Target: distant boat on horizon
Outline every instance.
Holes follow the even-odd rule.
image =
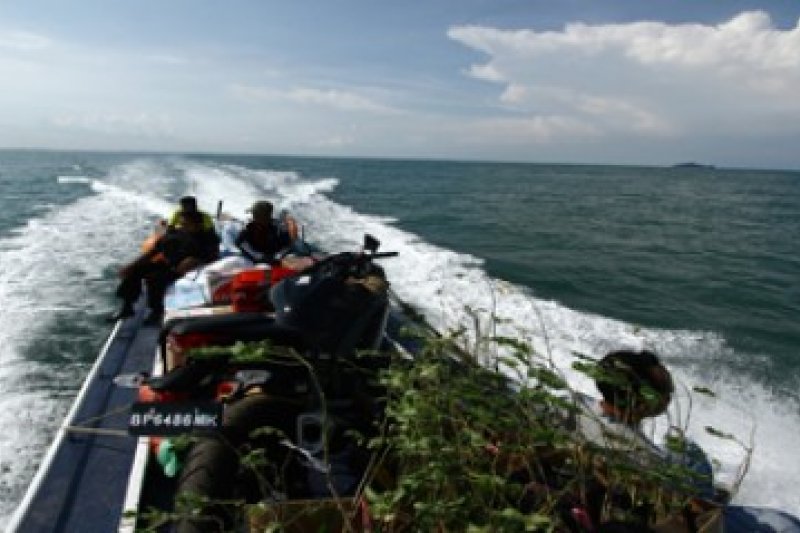
[[[697,169],[713,169],[717,168],[714,165],[697,163],[698,162],[684,162],[682,163],[675,164],[670,168]]]

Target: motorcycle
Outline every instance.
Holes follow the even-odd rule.
[[[366,234],[362,251],[333,254],[264,288],[261,297],[273,311],[245,311],[167,319],[161,333],[162,362],[171,369],[159,377],[139,377],[139,401],[131,411],[131,432],[143,435],[191,434],[175,488],[178,531],[226,531],[242,520],[242,506],[230,502],[272,502],[281,513],[308,514],[296,502],[312,500],[340,502],[355,493],[371,457],[363,443],[376,434],[382,411],[382,389],[373,380],[378,370],[390,364],[389,345],[383,336],[389,311],[388,284],[385,273],[375,260],[395,256],[396,252],[377,252],[380,242]],[[155,438],[154,451],[171,441]],[[188,500],[195,508],[190,512],[179,511]]]

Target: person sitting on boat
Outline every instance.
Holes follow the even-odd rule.
[[[256,201],[249,210],[252,216],[252,220],[248,222],[235,241],[236,245],[244,256],[255,263],[263,263],[274,264],[276,254],[290,245],[297,237],[297,222],[290,216],[284,213],[280,224],[273,219],[273,206],[269,201]]]
[[[179,208],[173,212],[167,222],[167,228],[179,228],[181,225],[181,217],[182,213],[188,213],[195,212],[199,213],[202,217],[203,231],[213,231],[215,230],[213,218],[207,213],[198,209],[196,197],[192,196],[184,196],[179,201]]]
[[[215,232],[205,230],[202,215],[196,211],[181,211],[180,216],[180,223],[178,227],[170,229],[154,243],[152,247],[144,252],[134,261],[120,269],[119,274],[121,281],[116,290],[116,295],[123,300],[122,306],[110,319],[116,320],[133,315],[133,304],[141,295],[142,280],[147,283],[147,294],[150,311],[148,323],[156,323],[161,318],[164,308],[164,294],[168,285],[189,271],[218,258],[219,252],[219,239]]]
[[[646,350],[639,352],[623,350],[610,352],[599,361],[595,383],[602,397],[600,401],[586,402],[587,411],[578,418],[579,431],[588,441],[603,448],[622,450],[634,461],[646,465],[655,461],[684,466],[690,473],[697,496],[708,499],[714,498],[716,490],[713,484],[713,471],[707,457],[701,448],[683,435],[676,435],[672,446],[665,448],[659,447],[642,432],[641,425],[643,420],[665,413],[674,392],[673,380],[670,373],[655,354]]]

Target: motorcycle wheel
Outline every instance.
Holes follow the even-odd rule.
[[[185,498],[207,499],[211,501],[230,500],[234,494],[239,463],[238,452],[221,437],[200,438],[191,448],[186,458],[177,486],[177,494]],[[175,533],[207,533],[231,530],[236,516],[235,508],[227,505],[211,503],[200,507],[198,515],[182,517],[175,525]]]
[[[265,396],[254,394],[228,406],[221,433],[200,437],[191,447],[185,460],[183,469],[178,480],[176,494],[192,494],[195,498],[211,500],[208,505],[203,505],[197,516],[183,517],[176,523],[175,532],[180,533],[207,533],[232,530],[237,522],[243,520],[243,506],[214,504],[210,502],[238,498],[241,494],[240,490],[246,476],[240,475],[240,455],[247,445],[255,445],[277,455],[274,438],[252,442],[249,438],[251,432],[259,427],[269,426],[288,429],[293,420],[290,410]]]

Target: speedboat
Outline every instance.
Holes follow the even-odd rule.
[[[286,264],[295,268],[248,268],[230,261],[180,280],[167,295],[167,311],[162,325],[146,326],[141,302],[134,316],[117,322],[7,530],[12,532],[67,531],[93,532],[150,530],[169,531],[268,530],[279,526],[291,531],[330,530],[371,531],[379,521],[390,529],[416,529],[415,505],[402,517],[390,516],[370,507],[368,492],[385,490],[397,496],[403,469],[391,460],[391,448],[380,438],[386,426],[387,386],[376,379],[394,364],[412,366],[425,348],[424,337],[442,338],[391,294],[385,274],[376,261],[395,254],[378,252],[378,241],[366,235],[363,250]],[[652,527],[661,531],[800,531],[800,521],[778,510],[714,503],[703,508],[694,519],[669,517]],[[594,531],[596,520],[586,505],[571,501],[553,509],[564,531]],[[560,491],[571,483],[563,474],[571,465],[563,460],[544,477],[525,478],[519,487],[544,486],[557,477]],[[488,383],[485,394],[514,395],[519,390],[496,371],[478,370]],[[454,377],[463,374],[463,366],[472,364],[451,344],[442,355]],[[535,496],[516,509],[497,509],[502,520],[536,515]],[[472,431],[469,438],[480,441],[477,449],[498,456],[498,438]],[[388,460],[376,468],[376,446]]]

